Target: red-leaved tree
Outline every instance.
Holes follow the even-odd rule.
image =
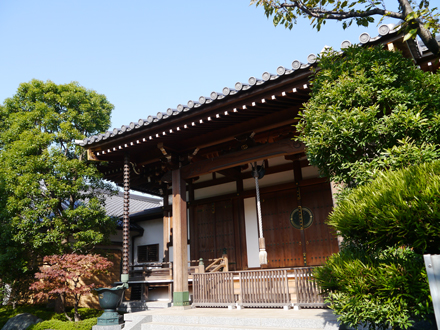
[[[30,290],[39,291],[34,297],[38,300],[44,299],[50,297],[60,297],[63,304],[63,312],[68,320],[73,321],[66,313],[64,304],[66,296],[72,298],[74,302],[74,318],[75,322],[81,320],[78,311],[78,307],[81,296],[89,294],[94,287],[94,283],[85,285],[84,280],[101,273],[107,272],[109,268],[113,266],[113,263],[100,255],[94,254],[81,255],[75,254],[66,254],[62,255],[44,256],[43,265],[35,275],[38,280],[30,286]]]

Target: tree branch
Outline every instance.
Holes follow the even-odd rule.
[[[399,13],[378,8],[373,9],[365,11],[335,11],[325,10],[317,8],[311,8],[304,5],[301,1],[295,0],[292,4],[284,3],[280,4],[278,8],[280,9],[285,8],[297,8],[304,13],[311,16],[316,18],[340,20],[352,18],[360,18],[367,17],[375,15],[385,16],[400,19],[404,19],[405,16],[403,14]]]
[[[437,55],[440,54],[440,49],[439,44],[435,38],[434,38],[429,30],[425,28],[423,24],[418,18],[413,21],[417,24],[417,34],[421,39],[425,45],[432,53]],[[414,11],[413,10],[410,3],[406,0],[398,0],[403,12],[404,17],[408,17],[407,16]]]

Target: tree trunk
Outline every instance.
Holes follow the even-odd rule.
[[[440,48],[439,44],[430,31],[425,28],[422,23],[417,20],[414,21],[417,25],[417,34],[421,39],[425,45],[433,54],[438,55],[440,54]],[[405,18],[406,17],[407,17],[413,10],[408,0],[398,0],[399,3],[402,8],[402,12]]]
[[[54,309],[56,313],[64,313],[65,309],[64,307],[65,299],[63,294],[62,293],[58,295],[55,301],[55,307]]]
[[[77,322],[81,320],[80,316],[78,312],[78,308],[79,302],[80,297],[75,297],[74,312],[74,321]]]
[[[60,293],[55,303],[55,312],[58,313],[64,313],[65,317],[70,321],[72,321],[72,320],[68,315],[65,309],[65,295],[64,293]]]

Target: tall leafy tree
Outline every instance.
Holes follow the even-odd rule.
[[[105,96],[84,88],[75,82],[68,84],[58,85],[50,81],[33,80],[19,85],[16,95],[5,100],[4,105],[0,107],[0,175],[3,191],[0,200],[0,210],[1,244],[4,248],[0,249],[0,277],[6,282],[18,273],[25,273],[35,269],[42,256],[69,252],[86,253],[96,245],[106,242],[110,233],[115,230],[115,221],[106,215],[103,206],[105,192],[111,192],[111,187],[103,181],[95,165],[87,160],[84,150],[75,144],[75,139],[81,139],[106,130],[109,126],[111,112],[114,107]],[[11,265],[15,265],[12,272]]]
[[[329,177],[334,181],[353,186],[365,183],[375,178],[380,171],[387,169],[395,169],[439,158],[438,144],[440,143],[440,76],[422,71],[399,52],[391,52],[381,48],[374,47],[366,49],[351,47],[344,52],[344,56],[330,52],[321,57],[318,70],[313,78],[311,99],[304,107],[298,129],[301,133],[300,138],[308,147],[308,154],[310,162],[321,170],[322,174]]]
[[[435,54],[440,54],[440,48],[439,43],[435,38],[435,34],[440,31],[439,18],[440,14],[437,7],[431,7],[430,0],[397,0],[393,1],[379,0],[264,0],[251,0],[250,4],[255,4],[263,7],[267,17],[272,16],[274,25],[283,25],[287,28],[292,29],[298,18],[302,17],[311,20],[311,24],[319,31],[328,20],[334,20],[341,21],[344,29],[350,26],[353,22],[360,26],[367,26],[374,21],[374,17],[389,18],[396,19],[397,23],[403,22],[402,26],[406,33],[405,39],[414,38],[418,35],[428,48],[431,51]],[[389,10],[393,5],[397,7],[397,10]]]
[[[301,140],[307,145],[309,160],[333,181],[345,184],[344,194],[330,216],[330,223],[344,240],[341,251],[330,258],[323,267],[315,271],[315,277],[323,289],[329,294],[331,306],[341,321],[355,327],[361,324],[372,329],[405,329],[413,325],[415,320],[428,318],[433,311],[422,253],[439,253],[439,238],[440,234],[438,193],[440,126],[440,78],[438,74],[424,73],[398,52],[392,52],[376,47],[367,48],[353,47],[344,51],[343,55],[330,52],[323,55],[313,78],[311,99],[304,106],[298,128]]]

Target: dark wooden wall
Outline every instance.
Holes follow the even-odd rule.
[[[325,222],[332,207],[332,197],[329,182],[320,182],[316,184],[303,185],[299,188],[295,188],[261,193],[263,228],[268,256],[268,268],[313,266],[322,264],[331,254],[338,251],[338,245],[337,238]],[[247,269],[247,257],[244,221],[243,199],[239,197],[201,203],[190,206],[191,250],[191,260],[202,258],[206,260],[220,257],[225,247],[227,251],[231,270]],[[294,228],[290,222],[291,214],[300,205],[309,209],[313,212],[313,223],[309,228],[302,230]]]

